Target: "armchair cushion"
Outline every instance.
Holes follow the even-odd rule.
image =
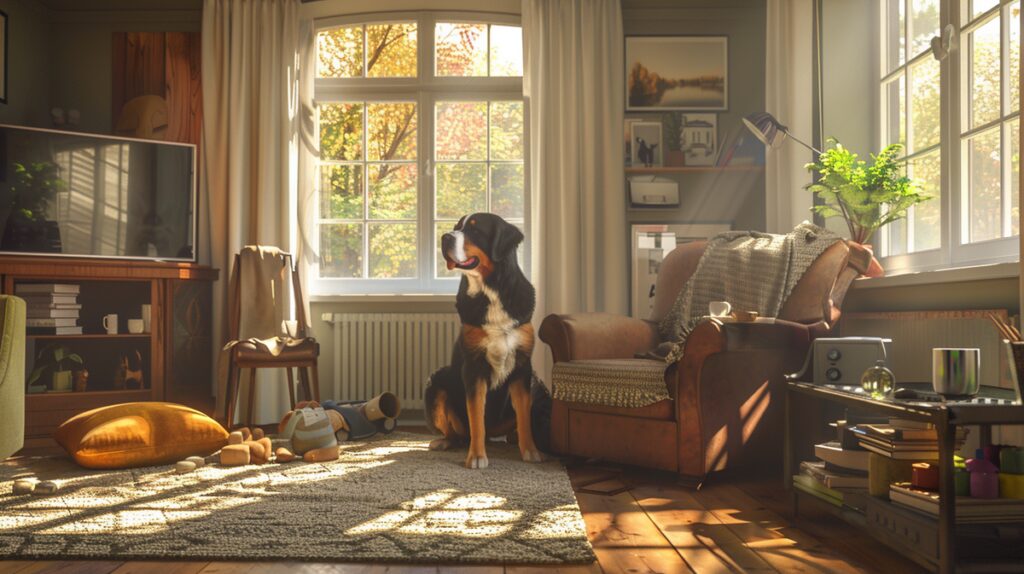
[[[629,359],[653,349],[660,343],[654,323],[633,318],[606,313],[579,313],[562,315],[554,314],[548,315],[542,323],[539,332],[539,338],[550,346],[555,362],[597,359]]]
[[[637,359],[599,359],[591,360],[567,361],[556,363],[552,372],[553,398],[563,401],[626,408],[636,408],[645,407],[670,398],[664,375],[668,366],[663,360]]]

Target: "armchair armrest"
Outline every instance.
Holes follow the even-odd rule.
[[[687,339],[683,357],[679,363],[701,364],[707,357],[715,353],[763,350],[772,350],[787,351],[796,348],[805,349],[814,338],[828,332],[828,325],[823,322],[807,325],[779,319],[760,322],[736,322],[724,323],[710,318],[702,322],[692,331]]]
[[[653,349],[659,342],[656,326],[650,322],[623,316],[606,313],[581,313],[564,315],[552,314],[547,316],[542,323],[539,332],[540,339],[550,346],[555,362],[590,359],[632,358],[636,354]]]

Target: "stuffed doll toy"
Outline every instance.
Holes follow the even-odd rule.
[[[251,464],[263,464],[269,462],[272,452],[272,445],[270,439],[264,435],[262,429],[257,428],[251,432],[247,427],[229,433],[228,444],[220,452],[220,463],[225,466],[235,466]]]
[[[292,449],[281,447],[276,452],[278,462],[286,462],[300,455],[305,462],[321,462],[339,459],[339,451],[337,439],[335,435],[335,424],[345,423],[339,417],[333,422],[331,417],[316,401],[307,403],[300,403],[301,407],[287,414],[279,426],[280,438],[291,440]]]

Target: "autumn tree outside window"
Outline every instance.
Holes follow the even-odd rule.
[[[316,219],[319,262],[315,291],[324,294],[400,293],[453,293],[456,276],[447,271],[439,252],[439,239],[464,213],[493,211],[526,231],[527,223],[525,108],[522,99],[522,37],[518,22],[510,17],[430,13],[325,20],[318,25],[315,91],[319,130]]]

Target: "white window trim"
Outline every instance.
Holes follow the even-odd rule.
[[[435,278],[436,246],[434,240],[434,103],[440,101],[522,101],[524,106],[524,208],[523,225],[527,238],[530,234],[529,139],[528,125],[529,109],[524,97],[522,77],[435,77],[434,28],[436,22],[461,22],[520,26],[520,16],[501,13],[437,11],[375,13],[327,17],[314,20],[313,34],[332,27],[411,21],[417,22],[417,78],[314,78],[313,103],[337,101],[414,101],[417,106],[417,259],[417,278],[320,278],[318,265],[312,265],[309,282],[311,298],[322,299],[343,296],[449,296],[457,290],[459,277]],[[319,197],[315,198],[311,216],[315,237],[319,241]],[[529,249],[523,249],[524,260],[520,263],[529,277]],[[311,169],[317,169],[319,159],[311,161]]]
[[[965,105],[969,105],[968,86],[959,80],[969,55],[965,45],[968,32],[1001,11],[1007,11],[1013,0],[1001,0],[999,5],[965,25],[961,23],[968,9],[960,0],[940,0],[940,31],[950,24],[957,31],[954,35],[957,48],[940,61],[941,191],[940,248],[878,258],[889,274],[935,271],[1019,261],[1020,237],[1014,236],[966,244],[967,224],[963,216],[968,208],[969,186],[962,168],[966,138],[962,137],[961,122],[966,113]],[[887,99],[882,88],[885,80],[892,77],[898,70],[903,69],[907,103],[910,97],[909,70],[914,63],[933,56],[927,50],[922,54],[909,54],[910,45],[906,45],[905,63],[887,72],[887,46],[885,34],[886,0],[878,0],[876,29],[880,30],[875,75],[877,79],[874,89],[879,102],[875,141],[878,150],[885,146],[885,124],[888,118]],[[1002,144],[1004,179],[1009,177],[1009,142],[1004,134]],[[880,254],[888,249],[888,228],[882,228],[876,236]],[[1005,99],[1009,93],[1007,65],[1002,65],[1001,98]],[[1002,125],[1020,115],[1019,111],[1000,116],[998,123]],[[905,19],[904,36],[909,37],[907,30],[912,20],[908,3]],[[1001,62],[1007,62],[1008,40],[1003,42]],[[1009,18],[1003,18],[1003,37],[1008,39]],[[909,138],[911,110],[906,102],[907,128]],[[909,157],[923,155],[927,150],[913,152]]]

